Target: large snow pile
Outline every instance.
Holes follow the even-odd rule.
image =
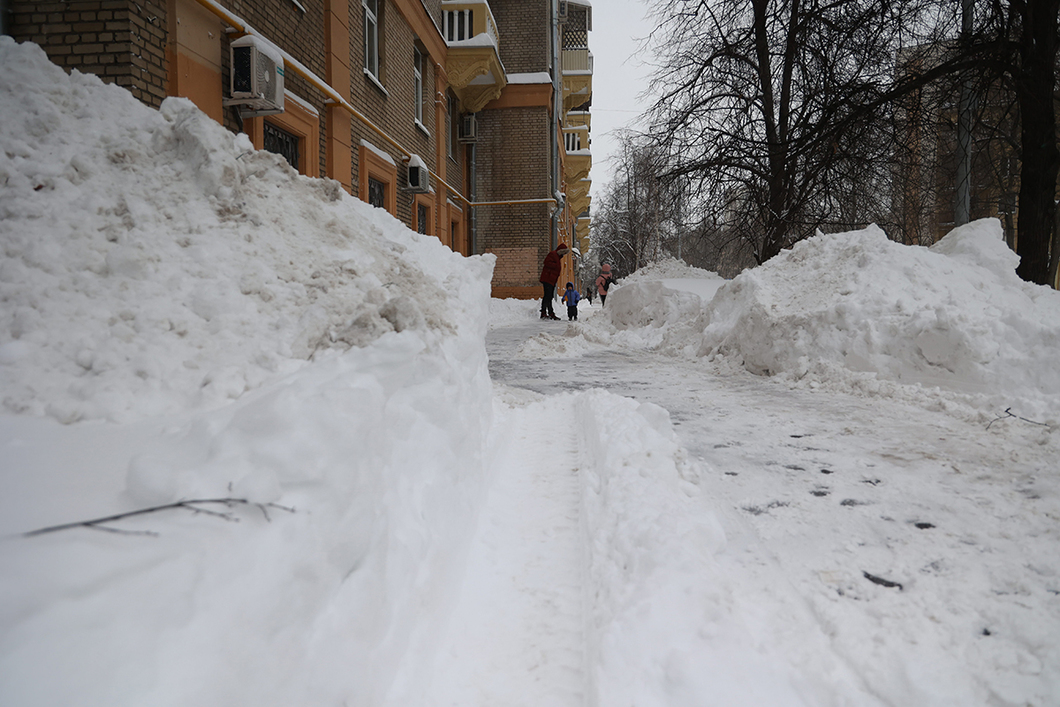
[[[796,245],[759,268],[746,271],[720,290],[705,312],[705,327],[699,353],[736,356],[754,372],[825,376],[836,369],[872,373],[889,380],[1036,401],[1035,408],[1060,400],[1060,292],[1024,282],[1014,273],[1019,258],[1005,246],[999,222],[989,218],[957,228],[931,248],[905,246],[892,241],[876,226],[855,232],[818,236]]]
[[[906,246],[889,240],[875,225],[860,231],[813,237],[727,282],[701,278],[631,277],[607,299],[606,316],[586,328],[606,322],[611,341],[689,356],[706,356],[735,362],[754,372],[871,391],[883,382],[924,386],[976,397],[1002,411],[1016,402],[1020,414],[1050,417],[1060,414],[1060,292],[1024,282],[1014,273],[1019,258],[1006,247],[998,221],[989,218],[956,229],[931,248]],[[586,331],[588,338],[600,339],[601,331]]]
[[[689,265],[683,261],[675,258],[668,258],[654,263],[650,263],[621,279],[622,284],[647,281],[670,280],[679,279],[683,280],[694,279],[721,280],[720,276],[714,272]]]
[[[0,484],[0,705],[205,705],[380,704],[401,673],[421,671],[457,580],[486,480],[484,452],[492,407],[484,344],[493,258],[464,258],[345,194],[334,182],[301,178],[273,155],[258,153],[180,99],[150,111],[119,88],[53,67],[39,48],[0,37],[0,385]],[[23,538],[24,531],[197,499],[209,501],[102,523],[100,532],[81,527]],[[117,424],[59,424],[104,418]]]
[[[167,100],[161,111],[148,111],[127,92],[88,75],[67,75],[29,44],[21,48],[4,38],[0,96],[0,238],[4,247],[0,267],[0,383],[6,410],[50,415],[64,422],[100,418],[127,420],[197,406],[215,406],[297,368],[322,350],[365,345],[387,332],[409,330],[447,332],[463,317],[447,302],[448,277],[460,277],[460,258],[430,238],[397,236],[388,216],[344,195],[336,181],[303,178],[272,153],[254,151],[245,135],[232,135],[184,100]]]
[[[611,287],[606,306],[609,321],[616,329],[627,332],[619,337],[632,339],[651,347],[659,346],[665,339],[675,339],[674,328],[681,331],[698,320],[703,303],[711,299],[726,281],[715,273],[690,266],[679,260],[669,259],[641,268]]]

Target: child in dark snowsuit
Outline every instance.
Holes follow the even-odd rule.
[[[574,288],[573,283],[569,282],[566,285],[566,289],[561,300],[566,303],[567,307],[568,321],[577,321],[578,308],[577,306],[580,299],[580,294]]]

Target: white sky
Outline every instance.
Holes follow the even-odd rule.
[[[591,133],[593,158],[591,195],[595,198],[610,181],[614,168],[610,158],[618,149],[615,131],[628,125],[639,117],[651,103],[641,95],[648,87],[649,68],[645,64],[646,54],[640,52],[641,40],[650,33],[652,26],[645,17],[648,8],[642,0],[593,0],[593,28],[589,42],[594,58],[592,117],[592,129]]]

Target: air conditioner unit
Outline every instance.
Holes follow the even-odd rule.
[[[408,189],[413,192],[421,193],[425,193],[430,191],[428,167],[418,155],[413,154],[409,157],[408,164]]]
[[[471,113],[463,116],[460,124],[459,137],[460,141],[465,142],[472,143],[477,141],[477,121],[476,114]]]
[[[284,111],[284,70],[283,55],[275,46],[256,36],[249,35],[233,41],[230,46],[231,54],[231,99],[224,100],[224,105],[240,106],[242,115],[250,117],[280,113]]]

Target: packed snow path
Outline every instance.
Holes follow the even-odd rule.
[[[1060,539],[1055,461],[1039,440],[1041,428],[1009,417],[989,426],[946,412],[944,401],[894,399],[792,389],[771,379],[716,369],[705,362],[586,344],[574,324],[535,322],[494,329],[486,339],[493,382],[547,395],[596,388],[661,405],[668,410],[682,444],[703,464],[704,511],[718,513],[729,539],[719,561],[729,581],[738,632],[717,636],[729,644],[731,665],[753,684],[771,683],[764,696],[774,704],[1048,705],[1058,695],[1060,562],[1055,550]],[[690,704],[753,704],[748,695],[715,702],[690,700]],[[759,665],[738,664],[757,653],[776,657]]]
[[[498,422],[511,433],[496,451],[491,466],[496,474],[473,542],[465,583],[449,640],[441,654],[440,677],[430,703],[439,707],[486,707],[494,705],[538,707],[583,706],[585,697],[584,654],[585,650],[582,573],[584,560],[580,522],[580,483],[576,436],[568,421],[573,417],[569,398],[542,414],[541,405],[512,409],[507,419]]]

